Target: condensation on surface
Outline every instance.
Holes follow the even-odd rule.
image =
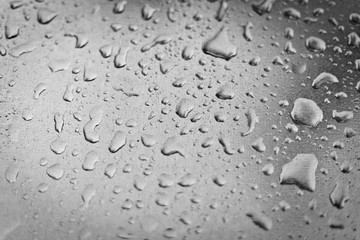
[[[0,82],[1,155],[0,168],[0,240],[123,239],[261,239],[360,239],[360,185],[359,118],[360,68],[359,45],[360,10],[358,1],[303,0],[61,0],[2,0],[0,4]]]

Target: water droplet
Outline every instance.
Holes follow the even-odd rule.
[[[167,188],[173,186],[175,182],[174,178],[171,175],[164,173],[162,174],[158,177],[159,186],[163,188]]]
[[[353,24],[360,24],[360,14],[358,13],[351,13],[349,16],[349,21]]]
[[[288,39],[293,39],[294,37],[294,32],[293,28],[287,27],[285,30],[284,37]]]
[[[222,27],[214,36],[205,42],[204,41],[202,49],[204,53],[217,57],[222,58],[226,60],[230,60],[232,58],[237,55],[237,47],[230,42],[227,35],[228,29],[227,27]]]
[[[74,37],[76,40],[75,48],[81,48],[85,47],[88,43],[89,42],[89,38],[83,33],[74,33],[68,32],[70,33],[65,33],[64,36],[67,37]]]
[[[167,138],[164,143],[162,147],[161,146],[161,151],[164,155],[169,156],[177,153],[183,157],[185,157],[186,156],[185,151],[185,149],[180,146],[177,142],[177,138],[174,136]]]
[[[69,83],[68,85],[67,83],[66,89],[63,96],[63,99],[68,102],[72,102],[75,96],[74,97],[75,85],[73,83]]]
[[[351,138],[357,135],[357,133],[353,128],[345,127],[344,129],[344,133],[347,138]]]
[[[159,9],[154,8],[149,5],[150,4],[145,4],[143,8],[142,9],[142,16],[144,20],[150,20],[157,11],[159,11]]]
[[[117,68],[121,68],[125,66],[126,66],[126,60],[128,53],[130,49],[130,47],[124,47],[120,48],[118,53],[115,55],[114,62],[114,66]]]
[[[293,108],[291,112],[291,116],[295,123],[315,127],[322,121],[323,117],[323,113],[321,109],[319,107],[313,100],[302,98],[297,98],[294,103],[294,104]]]
[[[108,45],[102,45],[104,46],[100,47],[99,51],[102,57],[107,58],[111,56],[112,55],[113,47],[111,44],[106,44]]]
[[[253,142],[251,146],[254,147],[252,148],[258,152],[264,152],[266,149],[266,147],[264,143],[263,142],[263,138],[260,137],[258,138]]]
[[[38,11],[37,16],[38,22],[42,24],[47,24],[49,23],[56,18],[58,14],[55,12],[47,8],[40,8]]]
[[[254,27],[252,23],[253,22],[247,22],[243,27],[243,32],[244,30],[243,35],[244,39],[249,42],[252,41],[253,38],[250,30]]]
[[[112,163],[110,164],[108,164],[105,169],[104,172],[105,175],[110,178],[113,178],[115,174],[117,171],[117,169],[116,164]]]
[[[24,54],[32,52],[37,48],[36,43],[35,41],[27,41],[29,42],[22,43],[15,46],[10,50],[9,54],[12,56],[17,58]]]
[[[223,100],[229,100],[234,98],[235,94],[235,93],[233,89],[230,85],[231,84],[225,84],[219,88],[216,93],[216,97]]]
[[[153,41],[149,43],[144,45],[141,49],[142,52],[146,52],[153,48],[154,47],[159,44],[163,45],[167,44],[172,41],[173,37],[170,35],[162,34],[155,37]]]
[[[353,117],[354,115],[352,111],[344,111],[338,112],[337,110],[333,110],[332,115],[333,119],[334,119],[339,123],[345,123],[349,121],[354,118]]]
[[[222,21],[229,7],[229,5],[227,1],[225,0],[221,0],[220,3],[219,7],[216,14],[215,19],[219,21]]]
[[[6,39],[10,39],[14,38],[18,36],[20,31],[20,28],[16,22],[12,19],[8,19],[5,25],[5,35]]]
[[[162,74],[166,74],[170,72],[176,65],[173,61],[167,60],[169,61],[164,61],[160,63],[160,70]]]
[[[94,184],[88,184],[84,189],[81,196],[82,196],[82,199],[84,203],[83,207],[86,208],[87,208],[89,204],[92,199],[96,194],[96,188]]]
[[[37,100],[38,98],[39,100],[40,95],[47,89],[47,85],[44,83],[39,83],[34,89],[34,93],[33,98]]]
[[[328,223],[329,227],[333,229],[343,229],[345,228],[344,221],[345,220],[341,219],[337,216],[333,216],[329,218]]]
[[[108,149],[112,153],[114,153],[121,149],[126,144],[127,140],[125,133],[126,132],[120,131],[116,131],[118,132],[115,132]]]
[[[66,150],[67,144],[66,142],[59,138],[58,138],[54,140],[50,143],[50,149],[56,154],[61,154]]]
[[[336,207],[340,209],[344,208],[345,204],[349,199],[349,186],[342,182],[337,182],[335,186],[330,195],[330,200],[332,204]]]
[[[135,175],[134,178],[134,186],[137,190],[142,191],[143,191],[147,184],[145,179],[144,176],[139,175]]]
[[[307,69],[307,64],[305,63],[294,63],[292,66],[292,71],[297,74],[303,74]]]
[[[84,132],[84,136],[86,140],[92,143],[95,143],[99,141],[100,139],[100,135],[97,130],[97,127],[100,123],[102,119],[102,117],[103,109],[99,106],[97,106],[93,108],[92,109],[89,113],[90,121],[86,124],[85,125],[83,130]]]
[[[187,98],[182,98],[178,103],[176,106],[176,113],[179,117],[184,118],[188,117],[189,114],[194,108],[195,107],[193,101]]]
[[[146,147],[150,147],[154,146],[157,142],[157,141],[154,135],[147,134],[144,134],[141,136],[141,140],[144,146]]]
[[[257,3],[253,3],[252,6],[253,10],[260,15],[262,15],[266,13],[270,13],[272,9],[273,4],[278,0],[263,0]]]
[[[226,137],[222,136],[223,137],[219,137],[219,143],[223,146],[224,150],[225,153],[229,155],[233,155],[235,152],[235,148],[234,150],[231,146],[230,139]]]
[[[97,72],[95,70],[96,68],[92,65],[89,64],[84,66],[84,81],[90,82],[88,81],[94,81],[97,77]]]
[[[64,123],[64,115],[61,114],[57,112],[57,113],[54,114],[55,130],[59,133],[61,133],[63,129]]]
[[[71,62],[70,59],[64,58],[60,58],[62,59],[56,59],[51,61],[48,65],[48,66],[52,72],[56,72],[63,71],[67,70],[70,66]]]
[[[182,176],[178,183],[180,186],[185,187],[189,187],[193,185],[197,182],[197,179],[190,173],[185,174],[183,177]]]
[[[312,85],[313,88],[317,89],[319,88],[324,84],[338,83],[339,81],[337,77],[332,74],[326,72],[322,72],[313,80]]]
[[[272,227],[272,222],[271,218],[270,218],[263,213],[259,211],[255,211],[255,210],[247,213],[246,216],[250,218],[254,224],[265,230],[270,230]]]
[[[23,110],[22,117],[25,121],[30,121],[32,120],[34,116],[33,115],[33,111],[29,108],[27,108]]]
[[[321,52],[325,51],[326,47],[326,45],[325,41],[317,37],[312,36],[308,38],[307,37],[305,44],[308,50],[312,51],[313,52]]]
[[[185,60],[189,60],[193,58],[195,52],[195,48],[192,46],[185,46],[183,49],[182,54],[182,58]]]
[[[352,32],[349,34],[348,35],[348,45],[351,46],[359,47],[360,45],[360,37],[356,34],[358,33]]]
[[[262,172],[266,175],[268,176],[272,175],[274,171],[274,167],[273,164],[269,163],[267,164],[262,168]]]
[[[86,154],[85,158],[82,164],[82,168],[86,171],[93,171],[95,167],[95,164],[99,161],[99,157],[96,151],[94,149]]]
[[[307,190],[313,192],[315,189],[316,180],[315,182],[315,173],[318,163],[318,161],[314,154],[297,154],[294,159],[290,162],[285,164],[282,169],[280,176],[280,184],[295,184],[301,189]]]
[[[48,176],[49,176],[54,179],[57,180],[58,180],[62,178],[64,174],[64,170],[59,163],[56,163],[47,168],[47,172]]]
[[[293,8],[287,8],[283,10],[283,13],[284,17],[288,18],[289,19],[299,19],[301,18],[301,14],[297,9]]]
[[[156,201],[155,199],[156,204],[160,206],[165,207],[170,205],[170,201],[171,201],[169,196],[165,193],[161,192],[158,192],[157,194]]]
[[[247,136],[254,131],[255,127],[255,126],[259,121],[259,119],[257,115],[256,114],[255,110],[251,108],[250,108],[246,111],[245,115],[247,118],[248,126],[248,130],[245,132],[241,133],[242,137]]]
[[[213,182],[217,185],[220,186],[220,187],[225,185],[226,183],[226,179],[222,176],[216,176],[213,178]]]
[[[45,193],[49,188],[49,184],[45,183],[40,183],[37,188],[37,191],[41,193]]]
[[[15,166],[11,165],[6,169],[5,174],[5,179],[10,183],[15,183],[17,179],[19,172],[19,168]]]
[[[114,7],[113,12],[117,14],[122,13],[125,9],[125,7],[127,3],[127,1],[123,0],[121,1],[119,1],[115,3]]]

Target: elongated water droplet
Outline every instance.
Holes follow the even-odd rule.
[[[194,174],[188,173],[186,174],[182,177],[181,178],[178,183],[180,186],[185,187],[189,187],[193,185],[197,182],[197,179],[192,175]]]
[[[341,123],[345,123],[349,121],[354,118],[353,117],[354,115],[352,111],[344,111],[338,112],[337,110],[333,110],[332,114],[333,120],[334,118],[337,122]]]
[[[227,1],[228,0],[221,0],[220,3],[219,7],[216,14],[215,19],[219,21],[222,21],[229,7],[229,5]]]
[[[254,224],[258,226],[264,230],[270,230],[272,227],[272,222],[271,218],[270,218],[263,213],[259,211],[248,211],[250,212],[246,213],[246,216],[250,218]]]
[[[47,89],[47,85],[44,83],[40,83],[35,87],[34,92],[33,98],[37,100],[38,98],[39,100],[40,95]]]
[[[109,146],[109,151],[112,153],[114,153],[121,149],[125,145],[127,141],[127,136],[126,138],[125,132],[121,131],[116,131],[118,132],[115,132],[113,137]]]
[[[320,88],[323,84],[327,84],[338,83],[339,81],[337,77],[332,74],[326,72],[322,72],[314,79],[312,83],[312,87],[316,89]]]
[[[48,65],[48,66],[52,72],[55,72],[64,71],[68,69],[71,63],[70,59],[64,58],[60,59],[56,59],[51,61]]]
[[[143,8],[142,9],[142,16],[144,20],[150,20],[157,11],[159,11],[159,9],[154,8],[149,5],[150,4],[145,4]]]
[[[177,142],[177,138],[174,136],[166,139],[162,147],[161,146],[161,151],[164,155],[169,156],[177,153],[183,157],[185,157],[185,149],[178,144]]]
[[[29,42],[22,43],[17,45],[10,50],[9,54],[14,57],[19,57],[24,54],[29,53],[33,51],[37,48],[36,43],[35,41],[27,41]]]
[[[154,47],[159,44],[163,45],[167,44],[172,41],[173,37],[170,35],[162,34],[155,37],[153,41],[149,43],[144,45],[141,49],[142,52],[146,52],[153,48]]]
[[[94,150],[87,153],[84,160],[82,164],[82,168],[86,171],[93,171],[95,168],[95,164],[99,161],[99,157],[97,152]]]
[[[90,142],[93,143],[95,143],[99,141],[100,139],[100,135],[98,131],[97,132],[97,127],[100,123],[102,119],[102,117],[103,109],[99,106],[95,106],[97,107],[92,108],[89,114],[90,120],[88,123],[86,123],[83,129],[85,139]]]
[[[88,184],[84,189],[81,196],[84,203],[83,207],[86,208],[87,208],[90,202],[96,194],[96,188],[94,184]]]
[[[11,165],[6,169],[5,174],[5,179],[10,183],[15,183],[17,179],[19,172],[19,168],[13,165]]]
[[[123,0],[121,1],[119,1],[115,3],[114,7],[113,12],[117,14],[122,13],[125,9],[125,7],[127,3],[127,1]]]
[[[120,48],[118,53],[115,55],[114,62],[114,66],[117,68],[121,68],[125,66],[126,66],[126,60],[128,53],[130,49],[130,47],[124,47]]]
[[[255,127],[255,126],[259,121],[259,119],[257,115],[256,114],[255,110],[251,108],[249,108],[246,112],[245,114],[247,118],[248,126],[248,130],[245,132],[241,133],[241,134],[243,137],[248,135],[254,131]]]
[[[349,199],[349,186],[347,185],[343,182],[337,182],[335,186],[330,195],[330,199],[332,204],[339,209],[344,208],[345,204]]]

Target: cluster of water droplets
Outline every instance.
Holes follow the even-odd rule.
[[[45,239],[52,232],[56,232],[54,239],[145,239],[149,236],[154,238],[209,239],[257,239],[313,238],[355,239],[358,235],[357,192],[358,149],[359,101],[360,83],[357,79],[360,62],[355,55],[360,43],[356,28],[360,23],[359,12],[334,17],[338,2],[262,0],[258,2],[221,0],[107,1],[91,5],[86,1],[15,1],[0,4],[6,13],[1,13],[3,34],[0,39],[0,54],[5,64],[0,68],[1,88],[3,177],[5,192],[17,200],[7,205],[18,204],[22,218],[4,212],[1,238],[31,235],[33,239]],[[31,229],[30,233],[22,233],[23,228]]]

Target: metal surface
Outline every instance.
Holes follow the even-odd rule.
[[[265,0],[260,2],[233,0],[226,1],[184,0],[152,1],[62,0],[2,0],[0,4],[1,53],[0,146],[0,239],[195,239],[360,239],[359,134],[359,45],[360,1],[287,1]]]

